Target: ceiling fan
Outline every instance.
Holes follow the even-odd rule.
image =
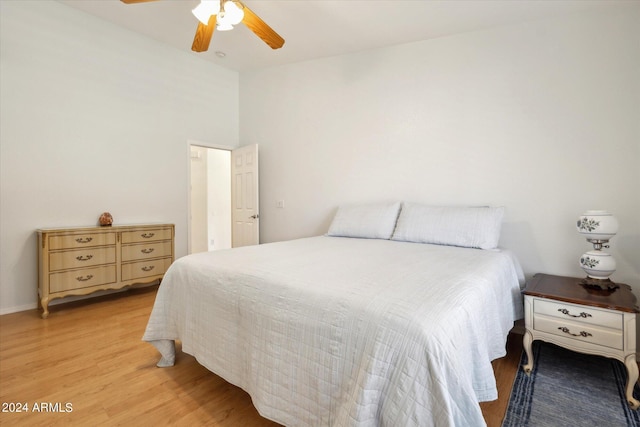
[[[192,10],[193,14],[200,21],[197,28],[191,50],[198,52],[202,52],[207,51],[215,28],[220,31],[230,30],[237,24],[242,23],[273,49],[278,49],[284,45],[284,39],[279,35],[251,10],[238,0],[200,0],[200,4]],[[124,4],[129,4],[149,2],[158,0],[121,0]]]

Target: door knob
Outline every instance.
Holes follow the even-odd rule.
[[[258,219],[259,217],[259,215],[257,214],[253,215],[249,217],[253,219]]]

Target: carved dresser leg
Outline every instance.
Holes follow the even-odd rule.
[[[43,309],[43,312],[41,316],[44,320],[45,319],[47,318],[49,314],[48,307],[49,298],[47,297],[43,297],[45,298],[41,298],[40,302]]]

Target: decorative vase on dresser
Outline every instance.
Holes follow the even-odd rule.
[[[150,283],[161,279],[174,259],[174,243],[175,229],[173,224],[145,224],[101,227],[50,228],[37,230],[38,238],[38,282],[39,302],[43,310],[42,317],[46,318],[49,314],[48,305],[52,300],[72,295],[85,295],[102,290],[119,289],[135,284]]]

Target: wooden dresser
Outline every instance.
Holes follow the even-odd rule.
[[[39,268],[38,283],[39,301],[43,309],[42,317],[45,318],[49,315],[48,306],[51,300],[72,295],[85,295],[101,290],[118,289],[135,284],[152,282],[161,279],[174,259],[174,241],[175,229],[173,224],[146,224],[140,225],[38,229],[38,264]]]

